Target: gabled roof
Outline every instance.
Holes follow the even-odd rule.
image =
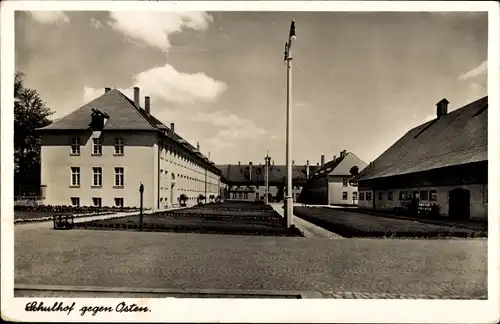
[[[42,131],[49,130],[87,130],[90,122],[92,109],[97,109],[110,117],[105,126],[105,130],[141,130],[152,131],[157,130],[156,124],[162,124],[157,119],[152,116],[148,116],[144,110],[136,106],[133,101],[128,98],[118,90],[114,89],[109,91],[49,125],[38,130]]]
[[[246,184],[252,184],[256,185],[265,183],[265,165],[257,165],[241,164],[237,165],[216,165],[217,168],[222,171],[224,177],[228,182]],[[271,165],[269,168],[269,183],[273,185],[281,184],[286,178],[286,165]],[[306,165],[294,165],[292,168],[292,182],[295,184],[302,184],[307,181],[306,174]],[[316,166],[309,166],[310,177],[316,169]]]
[[[359,170],[361,170],[366,167],[367,164],[359,158],[353,153],[347,151],[346,154],[337,158],[326,163],[314,173],[312,179],[324,176],[352,176],[350,171],[353,166],[358,166]]]
[[[408,132],[375,160],[372,164],[363,169],[357,177],[356,181],[366,180],[412,173],[421,172],[433,169],[459,165],[476,162],[487,161],[487,151],[488,98],[484,97],[465,106],[455,110],[439,118],[425,123],[412,129]]]
[[[103,131],[110,130],[143,131],[154,131],[162,133],[195,154],[196,149],[189,143],[176,133],[172,133],[171,129],[156,118],[137,105],[129,98],[120,91],[116,89],[111,89],[95,99],[65,116],[55,121],[51,124],[45,127],[36,130],[41,131],[88,130],[93,111],[98,111],[109,118],[104,126]],[[210,162],[201,152],[198,156],[206,162]]]

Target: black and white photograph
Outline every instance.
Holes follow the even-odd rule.
[[[410,322],[485,323],[499,320],[498,208],[499,118],[498,78],[499,8],[498,2],[315,1],[174,1],[7,1],[2,3],[1,54],[2,73],[1,114],[2,319],[12,321],[267,322]]]

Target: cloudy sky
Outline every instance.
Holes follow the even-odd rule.
[[[138,13],[126,12],[16,12],[16,69],[25,73],[27,86],[36,89],[49,106],[56,112],[55,118],[65,115],[104,92],[104,87],[119,88],[132,99],[134,86],[141,87],[141,96],[151,95],[151,112],[166,124],[176,122],[176,132],[192,143],[200,142],[202,151],[218,164],[262,161],[267,149],[277,165],[285,162],[285,126],[286,72],[282,56],[291,18],[297,21],[297,40],[294,44],[293,93],[293,160],[301,164],[309,159],[314,165],[324,153],[328,159],[345,148],[367,162],[372,161],[409,129],[434,117],[436,103],[445,96],[453,110],[486,95],[487,13],[452,13],[256,12]]]

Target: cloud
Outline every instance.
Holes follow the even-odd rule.
[[[108,24],[114,29],[134,39],[142,41],[152,46],[156,47],[165,51],[169,49],[171,45],[169,38],[170,35],[187,29],[198,30],[204,30],[208,28],[209,23],[213,21],[213,17],[205,12],[170,12],[166,13],[136,12],[111,12]]]
[[[98,20],[92,17],[91,16],[91,20],[90,22],[92,27],[98,29],[100,29],[104,27],[102,23]]]
[[[486,74],[487,72],[488,67],[487,60],[486,60],[483,62],[478,66],[465,73],[461,74],[458,79],[462,81],[468,80],[468,79],[476,77],[482,75]]]
[[[191,74],[179,72],[168,63],[163,66],[157,67],[142,72],[135,76],[133,84],[127,89],[118,89],[128,95],[133,93],[133,86],[139,86],[143,95],[151,96],[152,100],[161,100],[174,103],[187,104],[198,102],[213,102],[227,89],[227,85],[223,82],[214,79],[201,72]],[[95,98],[95,94],[102,94],[103,89],[95,89],[87,87],[84,90],[84,100],[87,102]]]
[[[30,11],[31,16],[40,23],[49,24],[69,23],[69,17],[62,11]]]

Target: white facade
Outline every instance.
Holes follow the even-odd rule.
[[[41,173],[42,193],[45,198],[43,202],[47,205],[71,205],[90,206],[98,204],[102,206],[114,206],[122,204],[127,207],[140,207],[139,185],[144,184],[143,207],[159,210],[179,203],[178,197],[183,193],[190,198],[186,204],[195,204],[198,194],[219,196],[221,184],[219,175],[206,167],[207,163],[183,146],[155,132],[103,131],[99,138],[102,145],[100,155],[98,149],[94,143],[90,132],[59,131],[42,134],[41,163]],[[80,138],[79,154],[72,154],[71,143],[73,138]],[[123,150],[120,149],[119,143],[123,143]]]
[[[488,188],[487,184],[479,184],[475,185],[438,186],[432,187],[422,187],[402,189],[379,190],[373,191],[359,191],[359,208],[382,210],[392,210],[395,208],[401,208],[410,201],[407,199],[401,199],[402,193],[419,191],[419,199],[421,204],[436,204],[439,208],[439,214],[442,216],[448,216],[449,210],[449,192],[455,189],[467,189],[470,193],[470,214],[472,219],[487,219],[488,211]],[[427,192],[427,194],[423,194],[420,192]]]

